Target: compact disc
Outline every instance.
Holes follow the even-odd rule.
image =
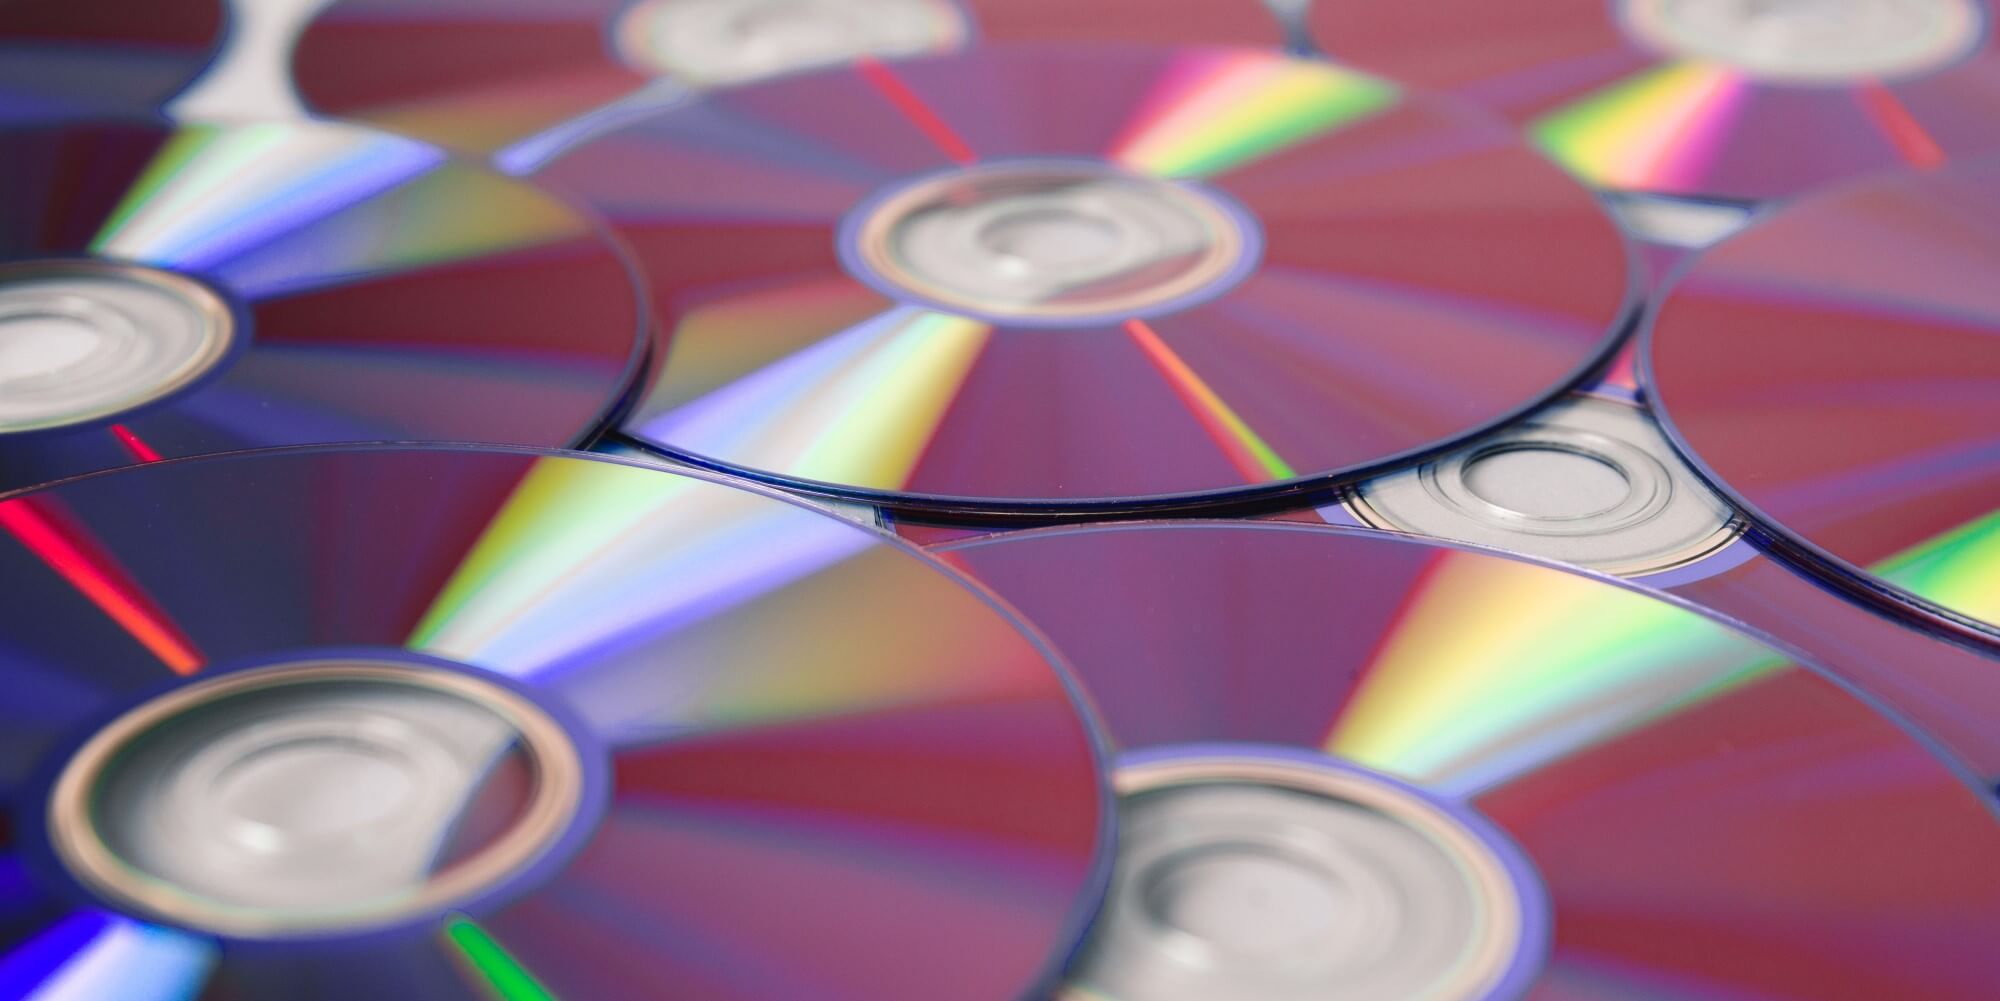
[[[1508,116],[1582,177],[1604,187],[1678,195],[1758,200],[1796,195],[1862,173],[1899,166],[1925,167],[2000,149],[2000,55],[1988,0],[1535,0],[1499,4],[1476,0],[1425,0],[1390,5],[1357,0],[1317,0],[1307,17],[1315,43],[1334,57],[1403,80],[1464,95]]]
[[[62,0],[58,2],[23,1],[0,4],[0,122],[55,119],[89,114],[154,112],[201,74],[214,58],[224,35],[226,17],[224,0],[148,0],[142,4],[121,0]]]
[[[0,500],[0,658],[8,683],[5,971],[19,992],[95,998],[753,999],[1020,998],[1049,983],[1102,892],[1109,808],[1093,736],[1047,650],[989,598],[901,542],[772,494],[605,459],[519,449],[326,446],[174,461],[90,477]]]
[[[356,127],[304,122],[178,126],[136,121],[25,127],[1,134],[0,183],[10,207],[0,218],[0,490],[157,458],[251,447],[341,441],[463,441],[566,447],[592,438],[622,405],[651,339],[627,259],[594,223],[559,199],[524,183],[450,160],[435,147]]]
[[[1663,592],[1776,639],[1932,735],[1949,754],[1979,774],[2000,776],[2000,671],[1990,652],[1914,622],[1906,613],[1862,603],[1800,564],[1806,562],[1720,497],[1687,461],[1643,405],[1627,351],[1604,380],[1450,453],[1352,486],[1316,512],[1327,524],[1371,527],[1475,544],[1621,576],[1647,590]]]
[[[292,56],[296,85],[307,103],[321,112],[367,121],[443,144],[487,153],[594,118],[617,117],[624,105],[701,88],[732,85],[870,56],[888,58],[956,50],[977,39],[1003,41],[1206,43],[1281,46],[1284,27],[1258,0],[604,0],[336,0],[307,27]]]
[[[1657,310],[1646,348],[1646,378],[1668,430],[1718,486],[1822,564],[1829,561],[1870,593],[1889,590],[1933,613],[2000,637],[2000,339],[2000,295],[1990,278],[2000,267],[2000,162],[1988,161],[1921,174],[1890,176],[1846,187],[1778,211],[1696,259],[1671,286]]]
[[[1685,608],[1609,581],[1482,552],[1357,531],[1281,523],[1159,522],[1040,530],[945,546],[941,553],[1019,608],[1066,657],[1114,743],[1121,834],[1112,887],[1064,996],[1080,999],[1468,999],[1986,998],[2000,966],[1990,944],[2000,929],[2000,828],[1983,793],[1899,724],[1773,648]]]
[[[1273,491],[1395,460],[1503,421],[1576,381],[1612,347],[1628,325],[1633,271],[1620,233],[1586,190],[1489,118],[1332,65],[1243,48],[1020,46],[819,72],[721,92],[653,114],[575,147],[534,176],[590,201],[637,250],[666,339],[656,380],[622,428],[637,439],[688,459],[814,490],[936,508],[1142,505]]]

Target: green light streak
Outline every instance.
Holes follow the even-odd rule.
[[[501,1001],[556,1001],[555,996],[546,989],[516,960],[486,932],[471,920],[458,914],[447,920],[446,934]]]
[[[1919,596],[1982,621],[2000,622],[2000,544],[2000,511],[1995,511],[1882,561],[1872,568],[1879,576]]]

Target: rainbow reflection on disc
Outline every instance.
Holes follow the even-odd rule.
[[[310,996],[483,1001],[495,998],[1018,999],[1049,983],[1102,889],[1107,806],[1096,745],[1047,650],[994,602],[906,544],[773,494],[604,459],[515,449],[310,447],[168,462],[82,479],[0,501],[0,670],[7,678],[5,901],[0,968],[20,993],[156,1001],[202,996],[272,1001]],[[355,784],[293,767],[305,787],[393,796],[383,770],[415,779],[470,728],[432,699],[421,713],[382,699],[270,711],[185,753],[111,755],[109,769],[168,781],[103,785],[95,802],[60,783],[106,757],[90,751],[139,716],[234,685],[315,682],[330,671],[473,694],[520,733],[513,746],[475,745],[471,779],[440,814],[434,796],[407,805],[430,816],[431,834],[385,852],[392,814],[343,839],[344,810],[313,810],[312,797],[252,797],[267,752],[299,751],[314,708],[333,721],[317,742],[374,752]],[[223,815],[167,813],[157,826],[215,836],[101,843],[121,823],[119,790],[159,797],[209,795]],[[72,860],[129,852],[206,882],[135,882],[128,867],[83,871]],[[340,907],[243,879],[295,855],[300,865],[277,873],[344,896]],[[507,868],[486,863],[545,799],[557,808]],[[376,865],[326,874],[317,863],[338,847]],[[217,786],[184,780],[221,756]],[[495,875],[434,900],[470,869]],[[357,895],[351,885],[387,874],[386,886]]]
[[[2000,637],[2000,319],[2000,295],[1990,277],[2000,271],[2000,162],[1989,160],[1918,175],[1891,176],[1840,189],[1776,212],[1697,259],[1666,291],[1645,344],[1645,378],[1667,429],[1712,480],[1760,519],[1872,594],[1888,589],[1932,615]]]
[[[953,507],[1120,506],[1244,495],[1361,470],[1480,431],[1548,398],[1586,373],[1626,330],[1632,272],[1622,237],[1588,192],[1493,120],[1333,65],[1247,49],[1022,46],[828,71],[724,91],[646,117],[573,148],[535,176],[591,202],[638,251],[663,328],[662,368],[624,430],[654,447],[754,477],[901,504]]]
[[[1157,522],[1042,530],[947,545],[938,552],[1023,611],[1065,656],[1103,719],[1123,773],[1157,774],[1163,761],[1258,761],[1345,777],[1366,769],[1468,813],[1502,832],[1485,838],[1501,858],[1517,850],[1543,896],[1522,894],[1513,967],[1495,961],[1489,986],[1423,997],[1645,999],[1987,998],[2000,966],[1990,944],[2000,932],[2000,827],[1982,794],[1901,727],[1789,657],[1697,613],[1612,582],[1482,552],[1351,530],[1273,523]],[[1210,900],[1231,901],[1213,854],[1179,854],[1207,862],[1206,876],[1169,856],[1138,872],[1121,842],[1119,880],[1159,892],[1136,898],[1181,929],[1158,954],[1116,950],[1145,936],[1098,943],[1076,972],[1075,997],[1289,997],[1317,957],[1359,947],[1342,936],[1293,936],[1297,920],[1273,928],[1273,939],[1244,941],[1239,929],[1260,913],[1246,902],[1232,923],[1184,922],[1170,888],[1207,878]],[[1153,837],[1191,839],[1226,826],[1229,811],[1184,809],[1174,825],[1152,824]],[[1390,909],[1355,927],[1355,936],[1419,934],[1436,915]],[[1233,832],[1281,843],[1285,851],[1248,860],[1266,868],[1313,845],[1294,826]],[[1237,884],[1271,908],[1285,908],[1284,887],[1241,864]],[[1143,995],[1111,989],[1138,968],[1153,977]],[[1128,796],[1121,808],[1122,840],[1134,836],[1129,810],[1150,804]],[[1239,956],[1255,958],[1233,982],[1213,979]],[[1341,910],[1289,909],[1335,927]],[[1546,952],[1526,931],[1545,916]]]
[[[1311,34],[1325,53],[1376,72],[1461,95],[1492,108],[1528,130],[1551,154],[1594,184],[1613,189],[1749,200],[1792,196],[1868,172],[1902,166],[1926,168],[2000,149],[2000,54],[1988,0],[1843,0],[1837,3],[1761,3],[1756,0],[1537,0],[1500,4],[1474,0],[1427,0],[1387,5],[1358,0],[1319,0],[1308,15]]]
[[[58,119],[108,113],[154,113],[209,67],[225,33],[226,6],[223,0],[149,0],[140,4],[119,0],[63,0],[59,2],[22,1],[0,4],[0,123]]]
[[[458,441],[555,447],[587,442],[615,415],[640,367],[650,337],[627,258],[595,223],[560,199],[525,183],[450,159],[436,147],[358,127],[308,122],[167,125],[148,121],[24,127],[1,133],[0,184],[12,206],[0,224],[0,434],[0,491],[153,459],[253,447],[355,441]]]
[[[618,0],[336,0],[310,22],[292,55],[293,77],[306,103],[324,113],[368,122],[455,148],[489,153],[602,118],[616,120],[635,103],[684,97],[687,89],[726,86],[850,61],[859,56],[902,57],[957,50],[976,40],[1243,44],[1278,47],[1285,41],[1281,23],[1257,0]]]

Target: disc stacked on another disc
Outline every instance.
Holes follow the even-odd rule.
[[[1578,381],[1618,341],[1629,319],[1632,271],[1621,236],[1589,193],[1494,120],[1336,66],[1248,49],[1018,46],[832,70],[723,91],[643,118],[577,146],[535,176],[598,207],[637,250],[665,336],[660,373],[624,430],[679,457],[794,486],[902,505],[952,508],[1123,507],[1263,494],[1384,464],[1499,424]]]
[[[10,693],[0,774],[9,805],[0,965],[16,990],[98,998],[400,998],[1017,999],[1049,984],[1103,890],[1108,808],[1096,746],[1048,652],[992,600],[891,538],[770,494],[608,460],[522,451],[365,447],[300,449],[170,462],[83,479],[0,501],[0,670]]]
[[[0,490],[157,458],[260,446],[325,442],[418,440],[566,446],[589,441],[623,406],[651,336],[625,256],[583,214],[530,185],[451,160],[435,147],[357,127],[302,122],[179,126],[132,121],[26,127],[0,133],[0,184],[10,208],[0,216]]]
[[[1591,182],[1615,189],[1749,200],[1796,195],[1871,171],[1902,166],[1928,167],[2000,149],[2000,50],[1987,0],[1552,0],[1498,4],[1475,0],[1430,0],[1393,4],[1351,0],[1316,0],[1307,18],[1316,44],[1334,57],[1400,79],[1457,93],[1501,112],[1530,131],[1554,155]]]
[[[1121,835],[1114,885],[1065,996],[1081,999],[1600,999],[1972,999],[1988,997],[2000,964],[1990,945],[2000,930],[2000,833],[1990,800],[1908,731],[1784,654],[1691,611],[1608,581],[1480,552],[1349,530],[1272,523],[1180,522],[1047,529],[949,545],[940,552],[1027,614],[1068,659],[1114,740]]]
[[[974,41],[1183,42],[1280,46],[1284,29],[1259,0],[628,0],[340,0],[319,15],[302,36],[292,59],[297,86],[309,105],[327,114],[361,119],[432,141],[483,152],[499,150],[543,132],[609,115],[654,80],[674,88],[723,86],[870,57],[902,57],[960,49]]]
[[[1647,379],[1669,431],[1716,484],[1789,541],[1871,593],[1889,593],[1937,618],[2000,638],[2000,296],[1990,278],[2000,267],[2000,162],[1990,160],[1919,175],[1889,176],[1828,193],[1773,214],[1700,258],[1667,290],[1646,343]]]
[[[21,0],[0,5],[0,123],[58,119],[89,114],[155,112],[209,67],[226,30],[224,0],[150,0],[141,4],[116,0]]]

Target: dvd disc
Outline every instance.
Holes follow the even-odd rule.
[[[1693,261],[1659,303],[1645,351],[1646,378],[1668,429],[1718,486],[1797,546],[1862,582],[1867,593],[1889,590],[1931,612],[2000,639],[2000,391],[2000,297],[1989,277],[2000,268],[2000,162],[1988,161],[1929,173],[1892,176],[1850,186],[1777,212]]]
[[[1863,173],[1898,166],[1927,167],[2000,149],[2000,53],[1987,0],[1538,0],[1500,4],[1474,0],[1435,0],[1383,5],[1356,0],[1317,0],[1307,18],[1315,44],[1334,57],[1396,78],[1464,95],[1507,115],[1584,178],[1604,187],[1677,195],[1754,199],[1792,196]]]
[[[1095,745],[1064,680],[1041,645],[989,598],[891,538],[771,494],[603,459],[527,451],[361,446],[295,449],[171,462],[82,479],[0,501],[0,666],[8,683],[5,954],[0,961],[14,990],[97,998],[399,998],[1016,999],[1049,982],[1102,891],[1108,805]]]
[[[1933,736],[1953,757],[1979,774],[2000,777],[2000,671],[1991,654],[1912,623],[1909,617],[1857,602],[1807,569],[1767,532],[1751,524],[1704,482],[1649,414],[1625,361],[1605,380],[1452,452],[1353,486],[1314,513],[1328,524],[1371,527],[1481,545],[1622,576],[1644,589],[1667,593],[1774,638],[1867,693]]]
[[[674,455],[807,489],[932,508],[1121,507],[1266,493],[1391,461],[1498,423],[1574,383],[1614,346],[1628,324],[1634,274],[1621,236],[1587,191],[1488,118],[1325,63],[1229,48],[997,46],[958,55],[834,70],[730,90],[654,114],[573,148],[535,176],[590,201],[637,250],[667,342],[657,377],[624,430]]]
[[[960,49],[973,40],[1243,44],[1279,47],[1285,39],[1281,23],[1257,0],[617,0],[337,0],[308,26],[292,56],[295,82],[307,104],[324,113],[360,119],[431,141],[480,152],[496,151],[544,133],[561,132],[566,121],[609,115],[657,80],[670,92],[740,83],[869,56],[900,57]]]
[[[1121,836],[1112,888],[1066,994],[1077,999],[1515,999],[1972,999],[1988,997],[2000,964],[1989,945],[2000,928],[2000,828],[1986,799],[1907,730],[1776,650],[1694,612],[1608,581],[1480,552],[1349,530],[1270,523],[1179,522],[1047,529],[946,546],[943,554],[1022,610],[1070,661],[1114,742]]]
[[[651,340],[628,261],[594,222],[531,185],[451,161],[434,147],[355,127],[299,122],[223,126],[133,122],[36,126],[1,134],[0,184],[10,207],[0,215],[0,490],[151,459],[249,447],[346,441],[459,441],[564,447],[586,441],[618,412]]]
[[[225,29],[224,0],[150,0],[141,4],[119,0],[65,0],[61,2],[24,2],[0,3],[0,123],[48,120],[91,114],[154,112],[206,70],[219,48]]]

